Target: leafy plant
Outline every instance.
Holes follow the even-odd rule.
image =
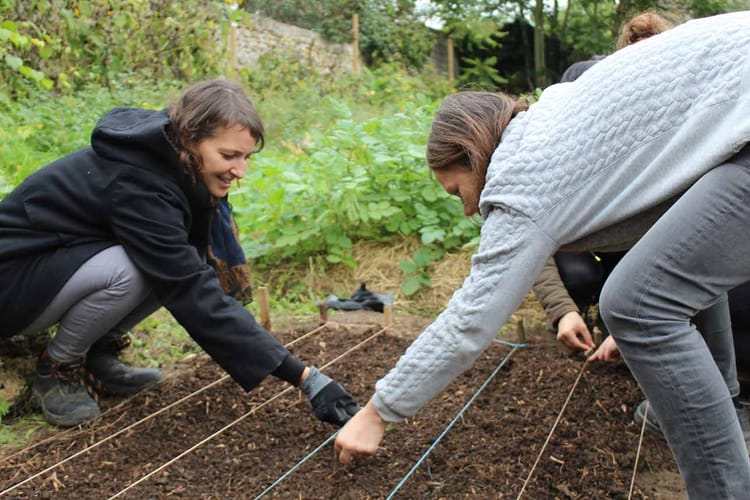
[[[225,45],[220,38],[231,22],[243,22],[247,17],[244,12],[232,8],[233,2],[219,1],[195,3],[176,2],[169,0],[103,0],[95,2],[72,2],[65,0],[27,0],[5,2],[0,21],[0,76],[12,82],[14,93],[28,93],[27,89],[18,83],[14,75],[18,73],[47,89],[55,87],[61,91],[78,88],[88,83],[105,84],[112,89],[126,74],[138,74],[140,79],[177,79],[191,80],[221,73],[226,61]]]
[[[120,105],[135,105],[154,108],[163,106],[166,98],[178,85],[171,81],[165,81],[135,90],[117,86],[110,90],[103,89],[97,85],[88,85],[74,95],[55,96],[43,90],[29,97],[20,97],[15,100],[4,98],[0,91],[0,195],[4,195],[30,174],[53,160],[87,144],[91,131],[99,117],[113,107]],[[74,114],[67,110],[75,110]]]
[[[10,403],[6,400],[2,398],[0,398],[0,423],[2,423],[2,418],[6,415],[7,415],[10,409]]]
[[[405,278],[401,286],[401,291],[407,296],[412,295],[424,287],[430,286],[431,282],[427,270],[444,255],[444,250],[439,247],[430,245],[422,247],[413,253],[411,261],[401,261],[399,264],[400,269],[404,272]]]
[[[492,56],[486,59],[474,58],[463,58],[464,65],[460,79],[460,83],[464,86],[488,90],[497,88],[509,81],[500,75],[496,67],[497,61],[496,57]]]
[[[355,266],[356,262],[351,252],[353,242],[361,240],[388,240],[394,237],[417,236],[426,247],[417,251],[410,262],[400,264],[407,282],[404,292],[412,293],[429,284],[425,270],[448,249],[463,245],[477,234],[477,227],[463,216],[458,201],[448,196],[430,176],[424,163],[424,146],[430,121],[436,105],[435,101],[414,96],[415,101],[401,101],[400,111],[387,116],[356,121],[346,103],[329,98],[329,107],[337,110],[341,117],[327,130],[311,130],[304,143],[286,151],[263,152],[253,160],[242,186],[231,197],[240,226],[254,229],[243,242],[247,254],[259,266],[275,266],[288,261],[305,262],[312,256],[323,256],[328,263]]]
[[[0,67],[4,69],[0,74],[5,74],[10,81],[19,84],[18,78],[23,77],[45,89],[50,89],[55,84],[43,72],[33,68],[23,58],[36,57],[47,60],[52,54],[49,36],[39,38],[22,33],[23,25],[7,19],[0,19],[0,63]]]
[[[6,444],[11,442],[15,440],[15,436],[2,422],[3,418],[9,413],[10,409],[10,402],[0,397],[0,444]]]

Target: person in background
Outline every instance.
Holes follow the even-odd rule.
[[[97,393],[134,394],[159,381],[160,371],[130,367],[117,358],[127,331],[155,310],[164,305],[198,344],[246,390],[251,390],[270,374],[300,388],[310,399],[316,418],[341,426],[360,408],[346,390],[316,368],[306,366],[254,320],[253,316],[221,287],[216,271],[206,262],[225,263],[225,271],[241,266],[226,199],[233,181],[243,179],[249,158],[264,145],[264,127],[254,107],[239,86],[226,80],[209,80],[188,86],[168,108],[160,111],[127,107],[115,108],[100,119],[92,132],[90,145],[61,158],[29,176],[0,202],[0,303],[2,336],[30,335],[57,324],[56,333],[38,359],[32,397],[49,423],[69,427],[93,420],[99,415]],[[236,297],[246,296],[246,285],[223,275]]]
[[[637,15],[632,18],[622,26],[616,42],[616,48],[619,49],[667,30],[671,27],[668,21],[655,12],[651,11],[647,11]],[[561,75],[560,82],[568,82],[576,80],[582,74],[607,56],[599,54],[593,55],[590,59],[576,62],[569,66]]]
[[[533,291],[544,309],[551,328],[556,331],[557,339],[572,350],[590,352],[596,347],[589,327],[596,320],[589,317],[590,308],[598,304],[600,294],[608,277],[620,259],[624,256],[624,252],[586,252],[578,254],[558,252],[544,267],[533,287]],[[716,304],[696,314],[691,320],[703,336],[729,389],[746,446],[750,453],[750,419],[741,395],[738,371],[747,373],[750,366],[750,357],[746,351],[750,338],[750,282],[729,291],[728,297],[722,297]],[[615,341],[611,336],[607,336],[597,350],[589,357],[589,361],[618,362],[620,358]],[[634,420],[639,424],[646,420],[647,428],[653,432],[661,434],[660,426],[651,406],[645,400],[635,407]]]
[[[602,286],[611,272],[626,252],[588,252],[558,252],[548,260],[533,287],[534,292],[544,308],[551,326],[557,329],[559,341],[571,348],[585,351],[595,347],[584,317],[588,317],[588,309],[597,303]],[[616,43],[617,50],[663,32],[671,28],[671,24],[654,11],[647,11],[636,15],[622,25]],[[573,82],[587,70],[603,59],[605,55],[597,55],[588,60],[574,63],[562,74],[560,83]]]
[[[602,317],[629,368],[653,406],[691,498],[745,498],[750,487],[750,460],[728,389],[702,337],[690,318],[718,302],[728,291],[750,280],[750,146],[750,11],[690,21],[611,54],[571,83],[552,85],[531,105],[500,92],[460,92],[446,98],[434,119],[427,147],[427,163],[446,192],[461,198],[466,216],[478,213],[485,219],[469,276],[437,319],[412,343],[393,369],[377,382],[374,395],[337,435],[334,446],[342,463],[350,463],[354,456],[376,453],[387,423],[409,418],[474,362],[521,303],[547,260],[558,250],[628,251],[609,276],[598,302]]]
[[[587,351],[595,347],[587,323],[589,307],[597,304],[603,286],[610,274],[626,252],[585,252],[575,253],[557,252],[545,265],[533,287],[533,291],[546,312],[550,324],[557,332],[557,339],[573,350]],[[703,334],[731,393],[746,445],[750,451],[750,424],[746,407],[740,400],[740,386],[737,376],[737,364],[734,345],[750,335],[750,330],[733,330],[728,305],[742,303],[744,298],[750,299],[750,284],[745,284],[729,292],[734,297],[731,301],[724,297],[713,306],[697,314],[692,321]],[[671,25],[657,13],[650,11],[636,15],[622,26],[617,42],[617,50],[670,29]],[[649,430],[660,433],[659,422],[645,399],[635,408],[634,419],[640,425],[645,418]],[[616,361],[619,357],[615,343],[610,336],[591,360]],[[572,81],[583,73],[565,71],[562,82]],[[738,320],[742,310],[737,308],[730,313],[733,321]],[[566,76],[575,78],[565,81]]]
[[[646,39],[670,29],[672,25],[660,15],[654,11],[646,11],[634,16],[628,21],[622,25],[616,43],[616,49],[620,49]]]

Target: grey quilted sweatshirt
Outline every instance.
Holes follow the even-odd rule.
[[[373,401],[383,419],[394,422],[413,415],[470,365],[483,352],[527,294],[546,260],[559,248],[604,250],[629,247],[644,231],[649,214],[659,213],[703,174],[735,154],[750,138],[750,11],[695,20],[613,53],[573,82],[554,85],[545,90],[538,101],[511,121],[491,159],[479,207],[484,220],[478,252],[473,258],[470,274],[442,313],[409,347],[393,369],[377,383]]]

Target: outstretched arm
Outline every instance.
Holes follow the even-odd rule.
[[[478,253],[472,258],[472,270],[460,290],[455,293],[446,309],[413,343],[391,371],[376,384],[376,392],[364,410],[348,423],[337,437],[336,444],[344,461],[359,453],[373,452],[382,437],[384,422],[396,422],[413,415],[425,404],[444,389],[453,379],[470,366],[496,336],[498,332],[525,297],[547,258],[553,253],[557,246],[553,240],[528,218],[516,212],[496,209],[489,214],[482,230]]]

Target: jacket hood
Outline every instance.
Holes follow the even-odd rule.
[[[177,180],[193,206],[203,207],[211,206],[211,197],[205,185],[200,179],[194,180],[183,173],[177,150],[168,138],[167,131],[170,121],[166,110],[159,111],[128,107],[119,107],[114,109],[100,119],[92,132],[91,143],[96,154],[107,159],[132,165],[136,167],[153,171],[160,171]]]
[[[120,107],[114,109],[100,119],[95,127],[91,137],[91,143],[94,150],[101,157],[134,165],[143,168],[165,168],[173,173],[180,173],[179,157],[175,148],[167,138],[166,127],[170,123],[166,110],[157,111],[138,108]]]

